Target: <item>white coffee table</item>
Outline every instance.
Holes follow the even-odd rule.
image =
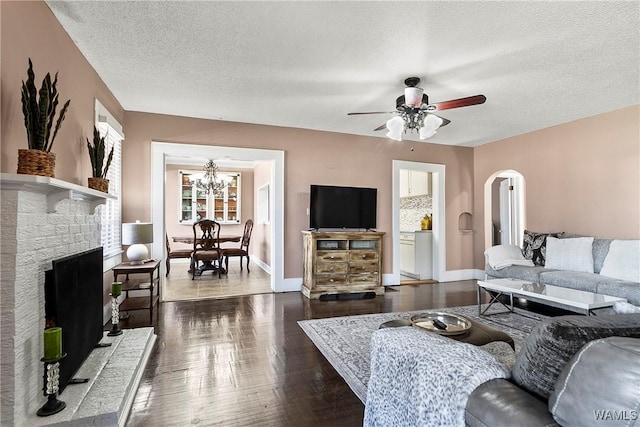
[[[516,279],[504,278],[478,281],[477,299],[479,316],[484,315],[494,302],[499,302],[512,313],[514,310],[513,297],[521,297],[539,303],[588,315],[592,315],[592,310],[611,306],[618,301],[627,302],[625,298],[616,297],[584,291],[549,285],[543,285],[533,282]],[[483,311],[481,290],[494,292],[498,294],[493,296]],[[503,295],[510,295],[510,306],[508,307],[497,298]]]

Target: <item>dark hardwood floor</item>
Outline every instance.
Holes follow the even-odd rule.
[[[132,408],[127,426],[250,426],[362,426],[364,406],[297,324],[298,320],[373,313],[416,310],[476,304],[475,280],[438,284],[406,285],[387,288],[386,295],[366,300],[310,301],[299,293],[267,294],[196,301],[162,303],[154,323],[158,338]],[[140,312],[121,323],[122,327],[148,326],[146,312]]]

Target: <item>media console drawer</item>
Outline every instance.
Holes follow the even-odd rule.
[[[332,232],[310,231],[303,231],[304,247],[303,281],[302,292],[307,298],[318,299],[321,295],[347,293],[366,292],[375,292],[377,296],[385,293],[382,284],[382,240],[385,233],[381,232],[366,232],[346,231]]]

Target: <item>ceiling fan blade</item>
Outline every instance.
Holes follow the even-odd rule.
[[[486,101],[486,97],[483,95],[476,95],[473,96],[441,102],[432,104],[435,108],[436,111],[451,109],[475,105],[482,104]]]
[[[378,131],[383,130],[387,128],[386,125],[386,123],[374,129],[374,131]]]
[[[391,111],[393,112],[357,112],[347,113],[347,115],[359,115],[376,114],[392,114],[397,112],[395,111]]]
[[[443,123],[439,126],[440,128],[445,126],[452,122],[450,120],[440,116],[433,114],[431,114],[437,117],[438,117],[443,120]]]

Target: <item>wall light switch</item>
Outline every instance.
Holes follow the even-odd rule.
[[[310,210],[311,209],[307,208],[306,211],[307,216],[311,215],[310,214]]]

